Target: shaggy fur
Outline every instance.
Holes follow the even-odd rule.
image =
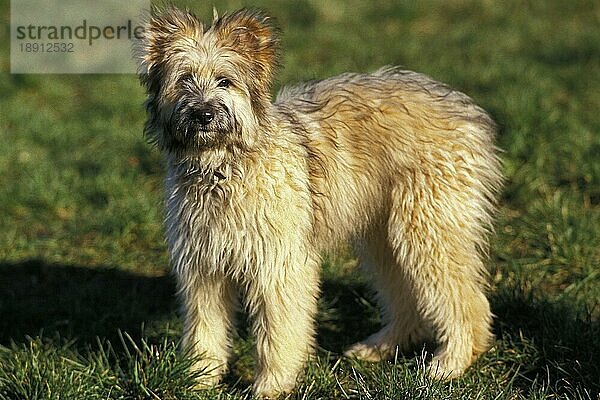
[[[139,54],[142,81],[148,91],[146,132],[167,158],[166,225],[172,265],[177,276],[184,317],[184,346],[194,354],[203,356],[195,368],[208,370],[198,385],[214,386],[226,370],[239,293],[252,318],[257,348],[257,372],[254,389],[260,396],[273,396],[292,389],[315,344],[315,318],[319,288],[320,253],[331,246],[351,239],[374,280],[387,323],[382,330],[349,348],[346,355],[376,361],[432,338],[439,344],[428,373],[440,379],[458,376],[491,345],[491,312],[485,295],[486,275],[482,258],[501,176],[494,143],[494,122],[469,97],[421,74],[386,66],[372,74],[349,74],[282,90],[273,105],[268,94],[276,64],[277,39],[267,17],[245,9],[215,20],[207,28],[191,13],[172,8],[152,13]]]

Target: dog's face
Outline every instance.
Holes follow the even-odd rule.
[[[163,11],[155,11],[146,25],[143,43],[136,52],[141,68],[140,77],[148,92],[146,133],[163,151],[190,152],[226,145],[248,146],[252,141],[270,100],[269,93],[271,79],[276,63],[276,41],[267,18],[256,12],[241,11],[221,18],[215,18],[211,27],[205,29],[202,23],[191,13],[172,8]]]

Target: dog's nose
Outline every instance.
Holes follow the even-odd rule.
[[[205,108],[197,111],[195,116],[198,121],[203,125],[207,125],[214,119],[214,115],[211,109],[207,108]]]

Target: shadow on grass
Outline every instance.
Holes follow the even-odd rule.
[[[346,348],[376,332],[381,328],[381,324],[378,307],[374,299],[374,293],[368,284],[359,279],[343,277],[337,279],[331,278],[325,279],[322,284],[322,292],[320,300],[318,323],[318,343],[322,348],[335,354],[342,354]]]
[[[148,325],[155,323],[178,325],[174,282],[169,276],[147,277],[112,268],[90,268],[67,265],[50,264],[39,260],[30,260],[25,262],[0,264],[0,345],[26,341],[26,336],[38,336],[51,337],[57,334],[64,338],[76,338],[81,345],[95,344],[97,336],[118,344],[118,331],[128,332],[133,338],[165,336],[163,331],[148,332]],[[508,369],[519,371],[512,384],[527,393],[532,386],[542,384],[557,393],[571,393],[573,388],[586,389],[593,395],[600,393],[600,324],[597,319],[575,315],[568,307],[532,298],[515,289],[502,291],[492,296],[492,308],[497,317],[495,323],[497,352],[485,356],[491,366],[501,363]],[[380,328],[380,320],[371,289],[364,281],[350,277],[325,277],[320,304],[318,332],[319,347],[340,355],[347,346],[366,337]],[[243,337],[247,334],[246,326],[240,326]]]
[[[59,335],[64,338],[75,338],[83,344],[94,343],[97,337],[113,340],[118,338],[118,330],[125,331],[137,338],[149,332],[142,332],[143,326],[149,322],[176,317],[175,285],[169,276],[157,277],[148,277],[126,272],[115,268],[89,268],[70,265],[51,264],[38,260],[29,260],[25,262],[0,264],[0,344],[7,345],[10,341],[21,342],[28,336],[34,337],[41,334],[45,337]]]
[[[174,280],[169,276],[149,277],[109,267],[94,268],[72,265],[54,264],[34,259],[15,263],[0,263],[0,344],[8,344],[11,340],[21,342],[28,336],[33,337],[38,336],[51,337],[58,334],[64,338],[76,338],[84,342],[95,342],[97,337],[118,340],[118,331],[127,332],[135,338],[142,336],[142,327],[156,321],[172,320],[177,325],[177,303]],[[379,328],[379,318],[368,286],[363,282],[342,278],[324,280],[319,319],[319,342],[328,350],[339,353],[348,345],[365,337]],[[247,318],[241,316],[239,330],[244,337],[248,332]]]
[[[586,389],[592,398],[600,395],[600,321],[591,315],[579,315],[574,312],[572,306],[532,297],[516,289],[497,293],[492,299],[493,312],[497,315],[495,323],[495,332],[498,338],[500,358],[506,358],[506,363],[519,368],[519,375],[513,384],[527,392],[534,382],[538,383],[542,382],[558,394],[570,394],[575,389]]]

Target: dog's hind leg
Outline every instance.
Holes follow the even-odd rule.
[[[449,184],[431,179],[431,175],[420,175],[416,173],[392,192],[393,204],[388,229],[390,242],[403,273],[410,285],[420,317],[433,328],[434,337],[438,344],[434,357],[428,368],[428,374],[433,377],[443,379],[453,378],[463,373],[477,356],[489,348],[492,338],[490,327],[492,317],[488,301],[484,293],[486,288],[484,267],[479,252],[484,239],[485,231],[481,225],[481,218],[485,216],[483,207],[473,198],[469,198],[469,188],[460,186],[458,182]]]
[[[396,261],[386,235],[382,237],[381,232],[385,232],[385,227],[377,226],[366,239],[366,245],[362,245],[359,251],[363,267],[374,279],[374,284],[383,314],[384,326],[381,330],[362,341],[353,345],[345,352],[346,356],[369,361],[377,361],[392,358],[397,351],[402,352],[410,350],[417,344],[427,339],[429,332],[417,312],[413,291],[402,270],[396,265]]]
[[[198,373],[198,388],[208,388],[217,384],[226,370],[231,348],[231,331],[237,306],[237,295],[234,286],[231,281],[223,277],[207,276],[194,276],[190,280],[178,274],[179,292],[182,303],[184,323],[183,346],[188,355],[197,358],[191,369]]]

